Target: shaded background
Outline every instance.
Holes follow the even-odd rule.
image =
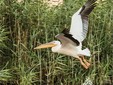
[[[85,0],[64,0],[64,4],[63,5],[50,8],[40,0],[23,0],[25,1],[19,3],[15,0],[0,0],[0,83],[4,85],[59,85],[81,85],[88,78],[90,78],[94,85],[112,85],[113,83],[113,28],[113,0],[105,0],[101,1],[93,11],[90,16],[89,21],[89,30],[88,35],[83,44],[83,48],[88,47],[91,51],[92,55],[90,59],[91,59],[91,67],[87,70],[86,70],[80,65],[79,61],[72,57],[67,56],[59,54],[52,53],[50,49],[36,50],[32,49],[36,46],[42,43],[45,43],[51,41],[55,39],[54,36],[59,33],[65,28],[70,28],[71,18],[71,16],[87,1]]]

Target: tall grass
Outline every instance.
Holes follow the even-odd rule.
[[[90,48],[92,55],[90,59],[91,61],[91,67],[87,70],[84,69],[75,58],[59,54],[52,53],[50,49],[37,50],[37,51],[32,49],[38,44],[45,43],[51,41],[55,39],[54,36],[59,33],[65,28],[70,28],[71,18],[72,15],[84,4],[86,0],[64,0],[64,4],[56,7],[50,8],[40,0],[24,0],[24,1],[20,3],[16,2],[16,0],[1,0],[0,3],[0,53],[1,55],[0,60],[1,64],[0,69],[0,83],[5,85],[9,84],[22,85],[82,85],[87,78],[91,79],[92,83],[95,85],[104,85],[107,83],[112,85],[113,81],[112,76],[113,78],[113,61],[113,38],[112,40],[113,34],[113,6],[112,8],[113,1],[111,0],[106,0],[102,2],[100,2],[91,14],[89,20],[89,30],[88,35],[84,42],[84,47],[86,47]]]

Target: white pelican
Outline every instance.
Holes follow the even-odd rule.
[[[88,29],[88,16],[91,12],[94,9],[96,0],[89,0],[85,3],[86,4],[82,6],[72,17],[71,25],[70,30],[69,32],[67,29],[65,29],[62,31],[63,32],[55,36],[56,38],[60,40],[61,41],[54,41],[44,44],[41,45],[34,48],[34,49],[38,49],[52,47],[52,52],[55,52],[67,55],[72,56],[80,60],[81,66],[82,64],[84,68],[88,69],[90,65],[91,64],[87,61],[86,60],[84,57],[85,56],[91,56],[89,49],[87,48],[83,50],[82,49],[82,42],[86,37]]]

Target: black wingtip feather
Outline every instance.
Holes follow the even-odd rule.
[[[84,16],[88,16],[94,8],[96,5],[96,3],[94,3],[98,0],[88,0],[84,6],[83,6],[81,11],[80,12],[81,15]]]

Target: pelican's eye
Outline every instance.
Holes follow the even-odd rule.
[[[55,41],[51,42],[55,44],[56,42]]]

